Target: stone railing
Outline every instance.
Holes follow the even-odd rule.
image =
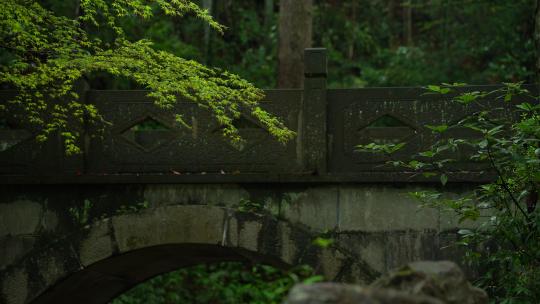
[[[446,97],[426,94],[422,88],[326,89],[327,66],[325,49],[307,49],[305,56],[305,76],[303,89],[281,90],[267,90],[262,106],[269,112],[282,118],[288,127],[299,135],[285,146],[275,141],[259,123],[246,115],[234,122],[247,142],[242,148],[233,147],[220,134],[220,126],[209,114],[191,102],[180,100],[172,110],[185,116],[194,128],[189,130],[174,123],[172,112],[158,109],[144,91],[112,91],[88,90],[81,95],[85,102],[95,104],[109,125],[101,126],[88,126],[83,129],[80,145],[85,153],[67,158],[61,139],[53,136],[45,144],[37,144],[34,139],[37,130],[13,113],[1,120],[0,133],[0,180],[5,183],[81,183],[258,182],[393,182],[431,181],[414,173],[385,165],[386,160],[381,155],[357,152],[355,146],[371,142],[386,143],[407,142],[405,148],[395,153],[392,157],[402,160],[410,159],[413,154],[429,147],[435,141],[434,134],[424,125],[451,124],[479,109],[473,106],[458,107]],[[480,181],[490,177],[482,173],[482,165],[472,163],[463,157],[463,161],[457,164],[450,181]],[[16,94],[11,91],[0,91],[0,102],[6,102]],[[448,136],[468,135],[467,130],[454,129]],[[464,87],[463,90],[488,90],[494,87]],[[512,110],[502,114],[513,116]],[[486,106],[495,101],[485,101]]]

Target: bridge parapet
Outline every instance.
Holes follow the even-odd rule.
[[[385,165],[386,159],[379,155],[354,151],[357,144],[406,142],[405,148],[391,155],[397,160],[410,161],[411,155],[429,148],[436,138],[425,125],[451,124],[478,110],[478,105],[458,106],[443,95],[426,95],[422,88],[391,88],[327,89],[326,51],[322,49],[306,49],[304,89],[266,90],[266,96],[261,104],[263,108],[282,119],[298,136],[285,145],[279,143],[256,121],[245,115],[234,122],[246,140],[245,144],[239,147],[232,146],[220,133],[220,126],[209,114],[194,103],[180,99],[172,111],[183,115],[191,125],[191,130],[175,124],[172,112],[157,108],[145,91],[110,91],[89,90],[81,94],[84,102],[95,104],[109,124],[97,126],[86,125],[80,130],[83,155],[66,156],[62,140],[56,135],[41,145],[33,141],[37,130],[14,112],[1,119],[0,140],[0,182],[14,184],[43,183],[61,184],[68,183],[212,183],[267,182],[423,182],[436,181],[436,177],[429,179],[403,169]],[[483,173],[484,166],[462,157],[450,175],[450,182],[481,182],[490,178],[489,174]],[[495,86],[469,86],[460,89],[465,91],[492,90]],[[8,91],[0,91],[0,102],[7,102],[16,93]],[[468,130],[456,129],[449,136],[474,136]],[[511,118],[516,114],[507,109],[501,112],[501,117]],[[486,100],[483,107],[494,107],[498,101]]]

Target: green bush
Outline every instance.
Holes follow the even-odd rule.
[[[395,165],[418,171],[427,177],[438,175],[443,186],[451,178],[448,167],[457,160],[456,155],[467,155],[469,160],[482,164],[495,176],[492,182],[482,184],[473,192],[458,198],[447,199],[442,192],[422,191],[410,193],[427,206],[451,211],[458,215],[460,223],[467,220],[479,222],[476,229],[462,229],[458,231],[460,238],[458,245],[465,246],[467,262],[480,270],[479,285],[487,290],[494,303],[540,303],[540,209],[537,205],[540,188],[540,103],[518,84],[506,84],[503,88],[488,92],[469,92],[453,95],[457,107],[465,107],[477,103],[480,110],[453,125],[428,126],[439,138],[431,148],[420,153],[410,162],[389,161]],[[378,145],[374,144],[359,146],[360,150],[387,154],[391,158],[392,153],[404,146],[404,143],[395,145]],[[452,138],[445,134],[455,128],[465,128],[477,135],[472,138]],[[435,94],[453,94],[460,83],[455,85],[429,86],[428,90]],[[500,101],[500,106],[485,106],[485,99]]]
[[[312,269],[306,266],[301,266],[285,271],[266,265],[250,265],[237,262],[223,262],[214,264],[203,264],[185,268],[156,277],[137,286],[113,300],[111,304],[130,304],[199,303],[227,304],[246,303],[281,303],[284,297],[292,286],[296,283],[301,282],[309,283],[321,280],[321,276],[314,276]]]

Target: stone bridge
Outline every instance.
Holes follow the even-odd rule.
[[[159,274],[197,263],[237,260],[253,263],[266,263],[282,268],[308,263],[330,280],[368,283],[381,273],[410,261],[424,259],[459,259],[455,249],[440,249],[455,240],[457,223],[450,216],[431,209],[418,209],[418,203],[408,198],[405,192],[415,190],[420,186],[389,184],[311,184],[255,183],[249,184],[79,185],[3,185],[0,206],[0,275],[2,303],[104,303],[138,283]],[[313,240],[318,237],[331,238],[335,243],[325,248],[314,245]],[[453,191],[463,192],[463,186],[453,185]]]
[[[104,303],[138,283],[161,273],[197,263],[236,260],[252,263],[266,263],[283,268],[307,263],[333,281],[367,282],[390,269],[414,260],[459,259],[459,251],[447,246],[456,240],[457,220],[441,210],[418,208],[418,203],[407,196],[410,191],[440,187],[436,178],[429,178],[398,168],[385,166],[385,159],[379,155],[354,152],[357,144],[407,142],[406,147],[391,157],[409,161],[413,154],[427,148],[436,138],[425,125],[450,124],[477,110],[474,106],[454,107],[447,97],[425,95],[419,88],[387,88],[332,90],[326,89],[326,55],[323,49],[306,50],[305,88],[296,90],[268,90],[262,105],[270,112],[281,117],[299,135],[287,145],[277,144],[262,127],[247,115],[235,122],[246,142],[243,147],[232,147],[219,136],[219,125],[206,113],[192,103],[180,100],[174,111],[192,119],[191,131],[177,126],[171,113],[155,108],[144,91],[86,91],[81,93],[83,101],[96,104],[110,125],[102,126],[102,136],[94,136],[97,127],[84,125],[80,145],[85,152],[81,155],[66,157],[61,139],[54,136],[39,146],[32,139],[36,129],[14,115],[0,119],[0,303]],[[470,191],[474,185],[490,178],[484,167],[463,158],[450,169],[446,193],[453,195]],[[321,247],[312,243],[318,236],[334,240],[330,246]],[[6,103],[15,92],[0,92],[0,101]],[[449,136],[463,135],[464,130],[455,129]],[[463,90],[490,89],[470,87]]]

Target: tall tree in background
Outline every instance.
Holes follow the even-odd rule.
[[[211,29],[209,24],[207,22],[204,27],[204,61],[205,65],[208,61],[208,59],[210,44],[210,33]],[[213,0],[203,0],[202,3],[202,8],[207,11],[210,15],[212,14],[213,4]]]
[[[412,33],[412,1],[410,0],[409,1],[405,1],[402,3],[403,15],[403,36],[404,44],[407,46],[412,46],[413,42]]]
[[[395,30],[394,29],[396,23],[396,0],[388,0],[387,9],[387,17],[388,28],[387,32],[388,36],[388,44],[389,48],[393,50],[394,49],[396,48],[398,44],[398,40],[395,34]]]
[[[278,71],[278,87],[283,88],[296,88],[302,86],[303,72],[303,54],[305,48],[311,47],[312,41],[313,0],[280,0],[279,17],[279,35],[278,58],[279,62]]]
[[[536,84],[537,82],[540,87],[540,0],[536,1],[536,12],[534,16],[534,41],[536,52],[536,61],[535,76]]]
[[[394,86],[424,85],[429,83],[458,82],[481,84],[518,81],[535,82],[538,61],[536,41],[540,41],[540,32],[535,39],[535,10],[538,0],[517,0],[465,1],[435,0],[393,0],[379,1],[337,0],[313,0],[313,44],[328,48],[330,87]],[[205,24],[196,21],[194,16],[148,19],[122,19],[128,41],[148,39],[153,42],[152,48],[233,72],[261,87],[275,88],[278,78],[279,0],[193,0],[203,8],[211,8],[216,20],[228,27],[223,36],[212,31],[204,38]],[[142,87],[130,79],[100,73],[92,76],[90,85],[95,89],[138,89]],[[73,19],[80,15],[74,5],[78,0],[40,0],[39,2],[61,15]],[[412,45],[407,44],[405,9],[404,4],[412,2],[411,20]],[[93,34],[110,43],[111,32],[86,25]],[[0,65],[8,65],[11,59],[0,50]],[[287,27],[287,31],[302,31],[297,27]],[[98,3],[95,1],[79,1],[83,3]],[[300,78],[301,68],[295,71]]]

